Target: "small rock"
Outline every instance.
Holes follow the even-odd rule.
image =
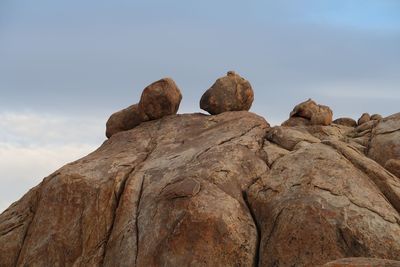
[[[200,108],[214,115],[229,111],[245,111],[249,110],[251,106],[254,99],[254,94],[251,86],[249,82],[234,72],[232,71],[228,71],[227,76],[217,79],[216,82],[202,95],[200,102]]]
[[[371,120],[371,118],[369,114],[367,113],[363,113],[359,119],[358,120],[358,125],[361,125]]]
[[[330,125],[332,122],[333,111],[327,106],[321,105],[319,105],[311,99],[310,99],[297,105],[295,107],[291,113],[290,112],[290,117],[301,117],[306,119],[309,120],[311,125]]]
[[[387,161],[386,162],[384,167],[393,174],[400,178],[400,159],[391,159]]]
[[[139,104],[139,109],[151,120],[159,119],[165,116],[176,114],[178,110],[182,97],[181,93],[179,89],[175,83],[171,78],[164,78],[149,85],[143,90]]]
[[[307,126],[311,125],[311,121],[305,118],[299,117],[290,117],[290,118],[281,124],[281,126],[293,127],[300,126]]]
[[[138,104],[136,104],[128,107],[112,114],[108,120],[106,124],[106,135],[108,139],[113,135],[119,132],[128,130],[132,129],[137,126],[142,122],[149,120],[144,113],[139,111]]]
[[[357,126],[357,122],[354,119],[345,117],[343,118],[339,118],[333,121],[333,123],[340,125],[351,127],[355,127]]]
[[[379,114],[374,114],[372,115],[371,115],[370,119],[373,120],[378,120],[379,121],[383,119],[383,117]]]

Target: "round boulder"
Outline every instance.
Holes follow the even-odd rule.
[[[374,114],[372,115],[371,115],[370,119],[373,120],[378,120],[379,121],[383,119],[383,117],[379,114]]]
[[[371,120],[371,118],[369,114],[367,113],[363,113],[359,119],[358,120],[358,125],[361,125]]]
[[[182,97],[181,93],[179,89],[175,83],[171,78],[164,78],[160,80],[153,83],[148,86],[143,90],[139,104],[139,109],[151,120],[159,119],[165,116],[176,114],[178,110]]]
[[[308,99],[308,100],[297,105],[295,107],[293,110],[290,114],[290,118],[296,117],[300,117],[305,119],[309,121],[310,125],[330,125],[332,122],[333,113],[331,109],[327,106],[322,105],[318,105],[316,102],[311,99]]]
[[[108,120],[106,124],[106,135],[109,139],[113,135],[119,132],[128,130],[132,129],[137,126],[142,122],[148,120],[147,116],[140,111],[137,104],[128,107],[112,114]]]
[[[354,119],[345,117],[343,118],[339,118],[333,121],[333,123],[340,125],[346,126],[349,127],[355,127],[357,126],[357,122]]]
[[[239,75],[232,71],[228,71],[227,76],[217,79],[216,82],[202,95],[200,102],[200,108],[214,115],[229,111],[248,111],[250,108],[254,99],[254,94],[250,83]]]

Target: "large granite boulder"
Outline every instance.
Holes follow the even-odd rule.
[[[384,166],[387,161],[391,159],[400,159],[400,113],[396,113],[381,120],[371,129],[370,144],[369,142],[368,156]]]
[[[340,125],[305,125],[271,128],[263,118],[247,111],[240,111],[211,116],[200,114],[173,115],[139,124],[133,129],[114,134],[94,152],[55,171],[0,215],[0,266],[319,266],[342,258],[361,257],[400,260],[400,179],[367,156],[369,152],[385,161],[375,142],[391,143],[392,153],[397,150],[397,115],[354,128]],[[369,140],[366,136],[372,137],[370,151],[360,144],[365,141],[369,148]]]
[[[113,135],[119,132],[130,130],[137,126],[141,123],[150,120],[160,119],[165,116],[176,114],[179,108],[182,97],[180,90],[171,78],[165,78],[151,84],[144,89],[141,96],[140,102],[118,111],[111,115],[106,124],[106,137],[109,138]]]
[[[245,111],[249,110],[251,106],[254,99],[254,94],[250,83],[239,75],[232,71],[227,72],[227,76],[219,78],[202,96],[200,102],[200,108],[214,115],[229,111]]]
[[[113,135],[119,132],[128,130],[132,129],[140,124],[140,123],[148,120],[147,116],[138,108],[138,104],[130,106],[115,113],[111,115],[106,124],[106,135],[108,139]]]
[[[343,118],[339,118],[333,121],[333,123],[340,125],[351,127],[355,127],[357,126],[357,122],[354,119],[345,117]]]
[[[153,83],[148,86],[143,90],[139,104],[139,107],[144,114],[151,120],[159,119],[165,116],[176,114],[178,110],[182,97],[181,93],[179,89],[175,83],[171,78],[164,78],[160,80]]]

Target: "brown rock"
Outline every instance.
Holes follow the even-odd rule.
[[[119,132],[128,130],[132,129],[137,126],[142,122],[149,120],[142,111],[141,113],[138,107],[138,104],[135,104],[117,112],[111,115],[106,124],[106,135],[109,139],[113,135]]]
[[[245,111],[249,110],[251,106],[254,99],[254,94],[251,86],[249,82],[237,74],[231,71],[227,73],[227,76],[217,79],[215,83],[205,92],[201,98],[200,103],[200,108],[214,115],[229,111]]]
[[[368,156],[379,163],[384,166],[387,161],[391,159],[400,159],[400,113],[397,113],[383,119],[372,129],[371,140],[369,145]]]
[[[159,119],[165,116],[176,114],[179,108],[182,97],[181,93],[179,89],[175,83],[171,78],[164,78],[149,85],[143,90],[139,104],[139,109],[151,120]]]
[[[359,124],[357,125],[361,125],[371,120],[370,115],[367,113],[363,113],[360,118],[359,118],[357,123]]]
[[[298,143],[302,141],[306,141],[310,143],[317,143],[321,141],[317,138],[316,138],[308,133],[301,132],[294,129],[281,126],[277,126],[270,129],[267,134],[267,139],[272,142],[279,145],[280,146],[285,149],[289,150],[293,150],[293,149],[296,145]]]
[[[262,140],[268,125],[263,118],[248,112],[228,112],[218,116],[205,116],[200,114],[168,116],[160,120],[143,123],[131,130],[115,135],[93,153],[82,159],[65,166],[47,178],[35,189],[0,215],[0,266],[234,266],[251,266],[255,264],[258,233],[243,193],[252,182],[269,168],[256,154],[262,147]]]
[[[400,261],[394,261],[385,259],[369,258],[358,257],[356,258],[345,258],[336,260],[323,265],[325,267],[400,267]]]
[[[270,128],[263,118],[244,110],[213,116],[198,114],[174,115],[141,124],[130,130],[114,135],[93,153],[56,171],[0,215],[0,266],[319,266],[334,260],[347,257],[366,257],[400,260],[400,179],[360,151],[369,139],[386,143],[391,138],[398,140],[398,115],[393,115],[378,122],[353,128],[335,124],[327,126],[317,125]],[[376,143],[371,146],[378,158],[382,157]]]
[[[293,127],[300,126],[307,126],[311,125],[311,121],[305,118],[299,117],[290,117],[290,118],[281,124],[281,126]]]
[[[290,112],[290,117],[300,117],[309,120],[311,125],[330,125],[332,122],[332,118],[333,114],[332,110],[328,107],[327,106],[319,105],[311,99],[308,100],[297,105],[295,107],[291,113]]]
[[[335,120],[334,119],[333,123],[340,125],[351,127],[355,127],[357,126],[357,122],[353,119],[351,118],[339,118]]]
[[[384,118],[379,114],[374,114],[372,115],[371,115],[370,119],[373,120],[378,120],[378,121]]]
[[[385,164],[385,168],[391,172],[391,173],[395,175],[399,178],[400,178],[400,159],[389,159]]]
[[[270,171],[262,175],[249,189],[248,198],[261,232],[259,260],[259,266],[318,266],[335,259],[349,256],[367,256],[400,260],[400,227],[399,223],[400,217],[398,212],[381,192],[372,180],[372,174],[367,174],[356,167],[339,152],[333,148],[321,143],[315,143],[299,149],[282,157],[273,164]],[[393,186],[400,186],[400,181],[393,181]]]

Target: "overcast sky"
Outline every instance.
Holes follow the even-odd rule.
[[[143,88],[150,83],[163,77],[171,76],[184,94],[179,113],[198,112],[201,94],[229,70],[234,70],[250,81],[256,94],[252,111],[262,115],[272,124],[277,124],[286,119],[294,105],[310,97],[322,104],[328,105],[334,110],[334,117],[349,116],[357,119],[362,112],[379,113],[385,116],[400,111],[400,0],[318,0],[202,1],[152,0],[140,1],[62,0],[0,0],[0,212],[57,168],[90,152],[104,141],[105,122],[111,113],[138,101]]]

